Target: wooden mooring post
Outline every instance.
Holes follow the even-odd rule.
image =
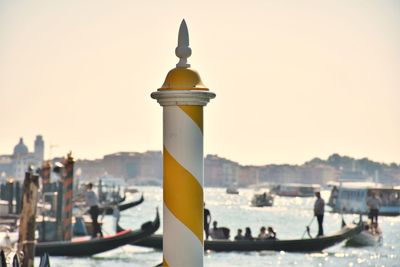
[[[15,197],[16,205],[15,212],[16,214],[20,214],[21,212],[21,191],[20,182],[16,181],[15,186]]]
[[[8,212],[9,214],[13,214],[13,208],[14,190],[14,180],[9,180],[11,181],[7,181],[6,186],[7,195],[8,205]]]
[[[31,168],[26,172],[23,186],[22,207],[20,218],[19,232],[18,249],[18,254],[23,254],[22,267],[34,267],[35,243],[35,234],[36,214],[37,200],[38,202],[39,175],[34,175]]]
[[[51,184],[50,186],[50,181],[51,165],[49,161],[45,161],[47,162],[44,162],[41,169],[41,173],[42,189],[43,193],[50,192],[51,188],[50,190]]]
[[[57,187],[57,199],[56,216],[56,220],[57,236],[57,240],[62,240],[64,239],[63,232],[63,227],[62,223],[63,219],[63,195],[64,191],[63,182],[58,182]]]
[[[65,176],[63,180],[64,188],[64,204],[63,209],[64,213],[63,220],[63,240],[71,240],[72,236],[72,223],[73,193],[73,189],[74,167],[74,160],[70,151],[65,162]]]

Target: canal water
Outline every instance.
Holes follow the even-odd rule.
[[[223,267],[244,266],[249,267],[282,266],[290,266],[307,267],[314,266],[339,267],[366,266],[389,267],[400,266],[400,217],[379,217],[380,225],[383,231],[383,245],[378,247],[353,248],[345,247],[343,243],[330,248],[321,253],[291,253],[266,251],[241,253],[233,252],[225,253],[205,252],[205,267]],[[314,198],[296,198],[276,197],[273,207],[256,208],[249,205],[250,200],[255,191],[251,189],[240,189],[240,195],[227,195],[224,188],[205,188],[205,200],[207,208],[211,211],[212,220],[217,220],[219,226],[224,226],[231,229],[231,236],[235,235],[238,228],[251,227],[253,236],[257,235],[261,226],[274,226],[279,239],[287,239],[301,238],[307,225],[312,220]],[[51,257],[51,266],[98,267],[153,267],[162,261],[162,252],[151,249],[132,246],[126,246],[88,258]],[[121,212],[121,226],[125,228],[138,229],[143,222],[155,219],[155,208],[159,206],[162,217],[162,188],[156,187],[138,187],[140,191],[144,193],[145,200],[142,204],[127,211]],[[324,223],[326,234],[338,231],[341,224],[341,215],[329,213],[329,207],[326,207]],[[112,234],[115,224],[112,216],[105,216],[103,220],[105,233]],[[358,220],[358,216],[346,215],[345,220],[349,223],[354,220]],[[315,219],[311,227],[311,234],[317,234],[317,224]],[[128,201],[139,198],[138,194],[128,195]],[[326,202],[329,196],[329,191],[323,191],[322,195]],[[161,226],[157,233],[162,233]]]

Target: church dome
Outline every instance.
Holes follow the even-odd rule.
[[[23,138],[20,138],[20,140],[18,144],[14,147],[14,153],[12,154],[17,155],[21,155],[28,154],[28,150],[27,146],[23,143]]]

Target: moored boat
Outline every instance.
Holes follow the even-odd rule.
[[[356,225],[346,226],[336,233],[316,238],[305,239],[273,240],[275,239],[257,240],[242,240],[238,241],[224,240],[204,240],[205,250],[209,250],[221,252],[236,251],[276,251],[299,252],[318,252],[335,245],[360,233],[362,229],[362,224],[358,224]],[[162,250],[162,235],[153,235],[132,244],[134,245]]]
[[[155,220],[144,223],[139,230],[134,231],[130,230],[119,231],[117,234],[101,238],[88,239],[81,238],[70,241],[63,241],[45,242],[37,243],[35,252],[38,257],[46,253],[52,256],[63,256],[82,257],[89,256],[111,250],[127,244],[129,244],[150,236],[159,228],[160,222],[158,211]]]

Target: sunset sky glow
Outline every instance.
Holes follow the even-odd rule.
[[[35,134],[42,134],[45,140],[48,157],[50,144],[57,145],[52,152],[53,156],[64,155],[71,149],[76,158],[100,158],[105,154],[124,151],[162,150],[162,109],[149,95],[161,86],[167,73],[178,61],[174,53],[179,25],[184,17],[188,25],[192,52],[189,62],[200,74],[205,85],[218,95],[205,109],[205,153],[217,154],[244,164],[302,163],[315,157],[327,158],[332,152],[357,157],[367,157],[376,161],[400,163],[400,1],[270,1],[262,0],[240,1],[234,0],[208,1],[85,1],[0,1],[0,154],[10,154],[20,136],[32,150]]]

